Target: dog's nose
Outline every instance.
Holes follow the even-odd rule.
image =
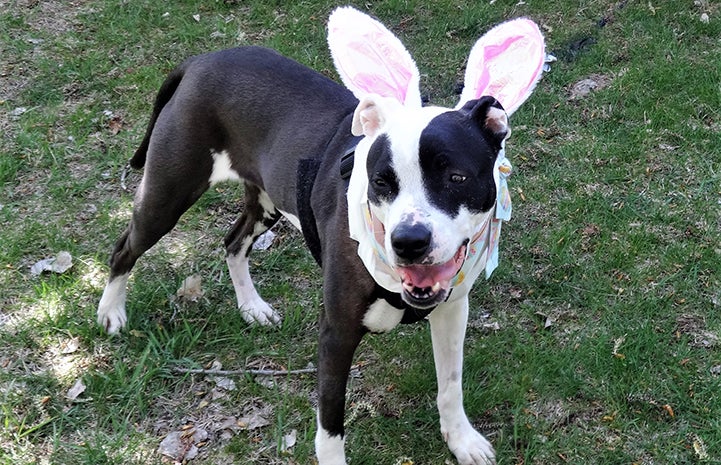
[[[391,243],[393,250],[398,257],[405,260],[412,261],[424,256],[430,247],[432,235],[430,230],[426,226],[418,224],[409,225],[401,224],[392,231],[391,236]]]

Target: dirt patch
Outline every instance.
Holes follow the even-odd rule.
[[[717,347],[720,341],[719,335],[707,329],[705,318],[699,315],[685,313],[678,316],[676,320],[676,332],[680,335],[686,336],[690,339],[690,343],[693,347],[704,348],[710,348]]]
[[[24,27],[8,29],[11,41],[18,41],[35,46],[29,54],[34,55],[44,53],[45,37],[63,35],[78,27],[77,17],[86,10],[84,2],[76,1],[56,1],[24,0],[16,1],[0,0],[0,10],[22,23]],[[35,71],[28,65],[30,61],[27,52],[20,53],[12,48],[12,44],[6,44],[0,56],[0,103],[16,99],[23,89],[32,83]]]
[[[573,85],[570,91],[570,100],[579,100],[584,98],[593,92],[601,90],[609,86],[613,80],[612,76],[600,74],[593,74],[587,78],[580,80]]]
[[[0,7],[3,11],[10,12],[15,16],[24,16],[27,24],[31,29],[42,33],[53,34],[63,34],[73,29],[76,24],[76,19],[80,13],[84,12],[85,1],[45,0],[22,0],[14,1],[0,0]]]

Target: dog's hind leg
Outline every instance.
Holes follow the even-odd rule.
[[[281,319],[277,312],[261,298],[254,286],[249,271],[249,255],[253,244],[257,238],[273,226],[281,216],[266,192],[253,183],[245,182],[245,209],[226,236],[225,241],[227,254],[226,260],[236,294],[238,306],[245,321],[252,324],[271,325],[279,324]]]
[[[181,215],[207,190],[212,160],[205,166],[195,166],[192,174],[177,172],[165,167],[153,166],[146,166],[145,172],[135,197],[132,219],[127,228],[117,241],[110,259],[110,276],[99,304],[97,314],[97,322],[111,334],[116,333],[125,326],[127,319],[125,307],[127,291],[126,287],[130,273],[138,258],[174,227]]]

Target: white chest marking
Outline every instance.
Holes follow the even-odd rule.
[[[220,152],[211,152],[214,161],[211,175],[208,182],[212,185],[219,182],[226,181],[240,181],[241,179],[237,172],[232,169],[230,157],[227,151]]]
[[[399,324],[404,314],[403,310],[393,307],[383,299],[379,299],[368,307],[363,319],[364,326],[372,332],[389,332]]]

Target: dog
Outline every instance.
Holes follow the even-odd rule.
[[[244,183],[245,209],[225,237],[226,259],[240,311],[248,323],[279,325],[280,315],[260,297],[251,281],[248,256],[254,241],[283,217],[300,230],[322,270],[324,305],[319,316],[318,395],[316,454],[319,465],[345,464],[344,431],[345,390],[354,352],[366,332],[390,332],[397,324],[429,319],[438,385],[437,401],[442,435],[460,464],[495,464],[493,446],[473,428],[464,411],[462,389],[463,348],[470,287],[483,270],[489,275],[496,263],[501,220],[510,216],[510,200],[504,178],[511,169],[503,153],[509,131],[508,116],[529,96],[540,75],[543,61],[543,39],[531,20],[521,19],[501,24],[477,41],[467,64],[465,88],[456,109],[421,105],[418,68],[399,40],[379,22],[351,8],[337,8],[329,20],[329,46],[344,86],[270,49],[248,46],[191,57],[170,73],[157,94],[146,133],[130,164],[145,171],[135,196],[132,220],[115,245],[110,261],[110,275],[98,307],[98,322],[112,335],[126,325],[125,301],[129,274],[139,257],[174,227],[181,215],[214,183],[231,180]]]

